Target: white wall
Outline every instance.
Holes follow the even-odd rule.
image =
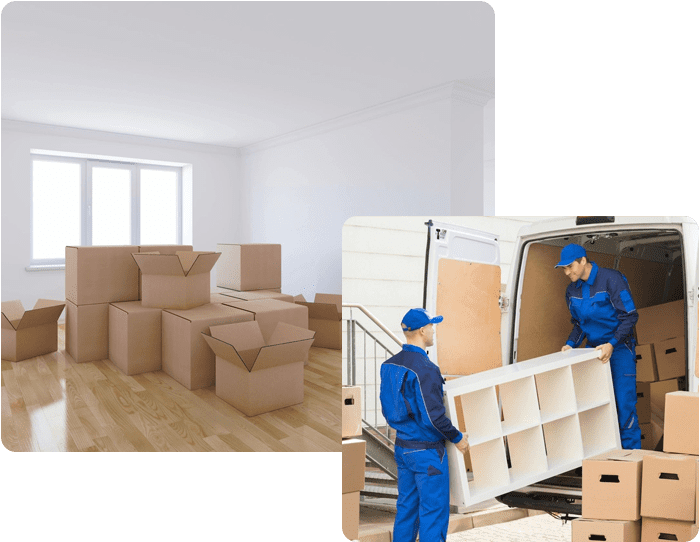
[[[114,134],[3,121],[2,128],[2,300],[20,299],[26,307],[32,307],[37,298],[65,299],[64,287],[65,275],[63,271],[29,272],[25,270],[30,261],[30,149],[36,149],[91,154],[132,159],[165,161],[192,164],[192,201],[193,245],[196,250],[215,250],[217,242],[228,242],[241,236],[239,203],[242,198],[238,154],[236,150]]]

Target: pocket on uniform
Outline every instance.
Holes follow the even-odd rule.
[[[435,476],[443,474],[442,471],[431,465],[430,465],[427,470],[428,477],[429,476]]]

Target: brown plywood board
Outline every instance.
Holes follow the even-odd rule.
[[[623,273],[627,279],[635,306],[638,309],[658,304],[663,302],[664,286],[666,282],[666,277],[668,269],[667,265],[659,262],[647,261],[626,257],[620,257],[619,271]]]
[[[438,280],[436,312],[444,317],[444,321],[436,326],[439,365],[443,374],[456,375],[467,375],[502,366],[500,334],[501,315],[498,303],[500,292],[500,266],[458,261],[442,258],[438,264]]]

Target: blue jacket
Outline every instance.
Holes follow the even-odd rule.
[[[566,288],[566,301],[572,317],[571,321],[574,326],[566,344],[577,348],[587,336],[589,346],[595,347],[608,342],[616,347],[620,344],[632,344],[634,326],[639,318],[625,276],[618,271],[599,267],[596,263],[592,263],[592,269],[587,281],[580,279]]]
[[[439,368],[429,360],[424,350],[412,345],[403,345],[403,350],[383,363],[380,370],[381,381],[380,390],[380,397],[382,412],[389,425],[397,431],[397,438],[410,441],[433,442],[448,440],[456,444],[462,439],[462,434],[446,416],[443,401],[443,379]]]

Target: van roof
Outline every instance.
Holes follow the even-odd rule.
[[[583,232],[596,232],[602,229],[607,230],[611,230],[618,229],[622,226],[627,227],[631,226],[643,229],[656,227],[663,228],[670,225],[695,224],[694,219],[687,217],[672,217],[668,216],[654,217],[641,217],[619,216],[614,216],[614,222],[583,225],[576,226],[576,217],[573,217],[545,219],[523,227],[519,230],[518,237],[523,237],[538,236],[544,234],[561,234]]]

